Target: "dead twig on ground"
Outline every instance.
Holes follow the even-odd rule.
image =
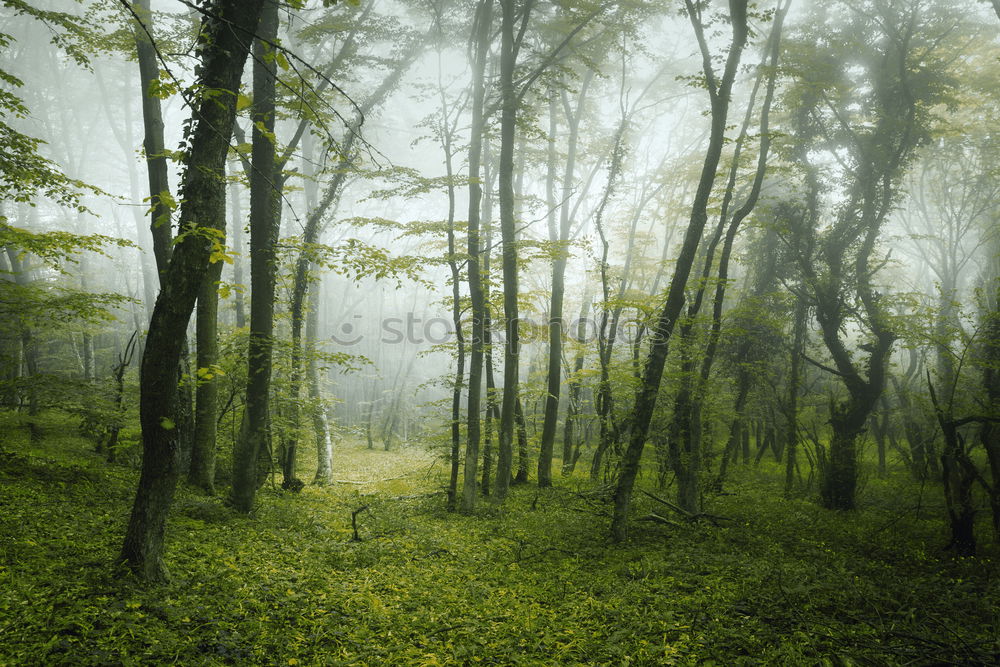
[[[685,518],[688,522],[692,523],[704,520],[708,521],[717,527],[720,521],[734,521],[734,519],[704,512],[694,513],[688,511],[671,502],[643,489],[640,489],[645,495],[658,502]],[[648,516],[656,516],[658,515],[652,514]],[[645,519],[648,520],[656,520],[654,519]]]

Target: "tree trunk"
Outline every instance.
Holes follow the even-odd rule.
[[[152,85],[159,81],[160,74],[156,52],[151,39],[152,17],[148,0],[136,0],[132,6],[144,27],[136,25],[133,30],[137,49],[144,128],[144,141],[151,206],[151,228],[154,256],[160,276],[166,271],[171,252],[172,233],[169,200],[168,166],[163,137],[164,129],[160,98],[150,93]]]
[[[476,11],[475,55],[473,59],[472,124],[470,132],[469,165],[468,262],[467,266],[472,316],[472,338],[470,346],[470,359],[467,419],[467,443],[464,466],[462,511],[473,512],[478,490],[478,462],[480,442],[480,416],[482,387],[484,324],[485,303],[480,268],[480,212],[482,189],[480,178],[485,120],[484,114],[485,96],[485,69],[490,43],[493,0],[481,0]]]
[[[446,168],[448,205],[447,224],[447,260],[451,275],[452,287],[452,322],[456,338],[456,366],[452,389],[451,416],[451,429],[450,472],[448,491],[448,509],[454,511],[457,507],[458,485],[460,467],[461,445],[461,407],[465,376],[465,338],[463,332],[461,292],[461,275],[455,229],[456,195],[453,161],[455,151],[453,147],[454,139],[445,90],[440,78],[442,63],[441,42],[437,51],[439,71],[439,92],[441,100],[441,138]]]
[[[514,176],[514,155],[517,109],[517,99],[513,81],[516,62],[515,40],[516,0],[500,0],[501,14],[500,92],[501,102],[500,145],[498,173],[503,285],[504,325],[505,332],[503,386],[501,405],[497,470],[494,497],[498,503],[505,499],[510,483],[513,466],[515,409],[518,396],[520,347],[519,340],[518,268],[515,221]]]
[[[622,460],[621,470],[615,493],[611,532],[614,541],[623,541],[627,535],[627,521],[631,495],[656,402],[671,335],[684,303],[684,292],[707,219],[707,209],[723,146],[731,91],[747,36],[746,13],[747,0],[732,0],[730,4],[733,36],[721,81],[716,86],[709,53],[703,48],[704,69],[709,83],[712,117],[710,140],[682,248],[677,260],[665,303],[656,324],[640,386],[636,394],[629,443]],[[702,18],[690,1],[686,0],[692,24],[700,43],[704,43]]]
[[[229,185],[230,205],[230,216],[232,232],[232,242],[234,254],[233,263],[233,278],[236,285],[233,293],[236,327],[241,329],[247,326],[244,294],[246,287],[244,281],[244,266],[245,262],[244,247],[244,227],[239,186],[236,182]]]
[[[574,444],[576,439],[575,429],[577,420],[580,413],[581,389],[580,375],[584,367],[585,359],[583,346],[586,342],[587,328],[587,321],[590,304],[590,296],[589,291],[585,289],[583,300],[577,325],[576,337],[578,346],[574,361],[572,374],[568,383],[569,390],[566,419],[564,426],[562,476],[568,476],[572,474],[575,468]]]
[[[252,510],[257,489],[262,479],[258,463],[270,454],[269,403],[273,340],[273,320],[276,261],[275,250],[278,223],[279,193],[276,188],[281,179],[276,172],[275,146],[273,142],[275,119],[275,93],[276,65],[271,48],[264,40],[276,40],[278,23],[277,4],[269,0],[263,9],[253,46],[254,54],[253,81],[254,94],[252,152],[250,232],[251,305],[245,421],[234,449],[232,500],[236,510],[246,513]]]
[[[20,355],[24,370],[20,377],[28,377],[27,389],[28,415],[35,416],[39,410],[38,394],[36,386],[37,377],[39,372],[38,357],[38,348],[34,331],[28,322],[22,321],[20,325],[19,341],[21,351]],[[14,280],[21,288],[26,288],[31,282],[25,264],[14,247],[6,246],[6,252],[13,275]]]
[[[558,205],[555,195],[555,171],[557,154],[555,150],[555,142],[558,131],[554,90],[550,92],[550,115],[547,190],[548,205],[550,210],[549,231],[550,241],[559,244],[552,262],[549,319],[549,347],[547,377],[547,391],[538,467],[538,483],[541,488],[551,486],[552,478],[551,470],[561,389],[563,320],[563,310],[565,274],[569,252],[568,243],[572,219],[570,213],[569,198],[573,192],[580,120],[582,116],[583,103],[593,75],[588,71],[580,88],[575,114],[568,115],[567,155],[562,180],[562,201],[558,229],[555,223],[555,211]],[[564,442],[563,467],[565,471],[569,457],[566,450],[573,446]],[[566,428],[572,437],[572,426],[567,422]]]
[[[788,388],[788,397],[786,435],[787,442],[786,465],[784,487],[784,497],[791,497],[794,486],[794,478],[798,440],[798,400],[800,388],[801,362],[805,344],[807,311],[805,302],[799,299],[796,303],[793,326],[793,348],[791,352]]]
[[[209,264],[212,244],[204,234],[187,234],[173,250],[152,315],[141,371],[140,415],[143,443],[143,463],[137,492],[119,558],[135,575],[147,580],[162,580],[167,576],[163,561],[163,540],[166,521],[179,473],[175,422],[177,403],[176,379],[184,333]],[[232,91],[227,94],[200,99],[190,139],[182,185],[180,224],[182,230],[220,229],[224,228],[224,167],[235,114],[236,95],[249,47],[245,36],[254,31],[264,0],[220,0],[212,5],[213,14],[224,17],[225,21],[209,21],[200,44],[200,89]]]
[[[317,469],[312,483],[321,486],[331,484],[333,480],[332,460],[333,448],[329,424],[321,386],[319,365],[314,344],[318,339],[319,319],[319,305],[321,289],[321,282],[311,292],[310,297],[311,303],[306,322],[306,339],[310,344],[306,363],[308,387],[315,445],[317,450]]]
[[[517,397],[515,403],[515,418],[516,434],[518,446],[518,466],[517,471],[512,480],[512,484],[523,484],[528,482],[528,470],[529,458],[527,428],[521,400]]]
[[[563,331],[562,314],[566,257],[563,247],[558,247],[552,261],[549,313],[547,385],[544,407],[544,414],[537,473],[539,487],[548,487],[552,485],[552,462],[559,407],[562,369],[561,351]],[[550,86],[548,93],[549,128],[547,145],[546,198],[549,241],[554,244],[564,240],[555,225],[557,205],[555,191],[557,151],[554,144],[558,133],[558,124],[555,89]]]
[[[218,362],[218,282],[221,277],[224,262],[217,260],[210,267],[198,295],[196,317],[197,370],[194,377],[196,382],[195,401],[195,430],[188,481],[212,496],[215,492],[214,486],[217,430],[218,379],[214,367]]]
[[[496,399],[497,395],[493,366],[492,355],[490,349],[491,343],[489,311],[487,310],[486,346],[487,350],[485,357],[486,389],[486,395],[485,424],[483,432],[481,490],[483,496],[487,497],[491,495],[494,457],[493,440],[496,425],[499,421],[499,406]]]
[[[490,305],[490,284],[492,253],[492,200],[488,194],[483,201],[484,250],[482,256],[483,297],[486,305],[484,312],[484,366],[486,390],[485,426],[483,430],[482,457],[481,492],[484,497],[489,497],[493,488],[492,481],[494,458],[493,439],[496,426],[499,422],[499,410],[493,358],[492,321],[492,313]],[[484,178],[487,185],[491,182],[489,178]]]

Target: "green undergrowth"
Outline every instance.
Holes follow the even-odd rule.
[[[670,526],[636,520],[629,543],[615,546],[607,540],[607,493],[578,479],[557,481],[557,488],[516,487],[502,509],[485,500],[475,516],[447,513],[440,490],[446,467],[419,449],[384,452],[341,443],[336,456],[336,485],[288,495],[269,483],[261,492],[257,513],[243,518],[217,500],[180,488],[168,529],[169,584],[147,588],[111,567],[135,491],[136,470],[104,463],[74,431],[73,423],[53,415],[40,419],[33,442],[25,426],[4,415],[0,465],[0,664],[263,664],[272,665],[605,664],[609,665],[738,664],[992,664],[1000,657],[997,629],[1000,601],[993,550],[980,558],[960,560],[940,551],[944,538],[937,489],[882,482],[868,484],[863,510],[847,516],[822,511],[810,498],[781,499],[778,469],[736,470],[725,494],[705,498],[717,521]],[[636,516],[666,512],[643,495],[636,500]],[[360,541],[354,541],[350,517],[356,512]]]

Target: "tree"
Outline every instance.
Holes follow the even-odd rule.
[[[320,201],[309,210],[302,237],[303,246],[295,263],[290,311],[292,340],[290,382],[289,420],[292,426],[290,435],[287,439],[282,459],[285,488],[296,488],[295,467],[299,431],[298,427],[303,354],[302,329],[305,317],[305,308],[312,280],[310,276],[311,248],[319,240],[326,214],[339,201],[350,174],[356,166],[355,146],[360,137],[361,128],[367,115],[380,106],[398,86],[400,80],[421,52],[419,44],[412,41],[404,47],[398,59],[394,61],[381,83],[355,110],[337,146],[341,157]],[[296,142],[309,122],[308,118],[302,118],[292,142],[285,149],[276,167],[276,178],[283,182],[282,169],[294,150]],[[348,38],[332,61],[339,65],[354,48],[353,38]],[[328,82],[328,78],[320,82],[317,91],[321,92]]]
[[[472,66],[471,121],[468,164],[469,178],[468,230],[467,237],[468,260],[467,271],[469,284],[472,325],[469,355],[469,369],[467,405],[467,441],[463,474],[462,508],[463,512],[472,512],[476,503],[478,487],[478,461],[481,438],[480,416],[483,374],[485,325],[486,308],[480,264],[481,247],[480,240],[480,218],[482,197],[481,170],[486,98],[485,75],[487,56],[489,51],[493,6],[493,0],[481,0],[477,6],[474,23],[471,60]]]
[[[280,174],[277,168],[275,140],[275,95],[277,63],[273,47],[278,31],[278,9],[276,0],[267,0],[261,13],[257,36],[254,42],[252,166],[250,177],[251,200],[250,217],[250,265],[251,281],[250,332],[247,358],[248,366],[245,415],[238,442],[234,448],[232,498],[234,506],[241,512],[249,512],[253,507],[256,491],[260,483],[259,458],[271,459],[270,420],[269,408],[274,324],[273,319],[276,263],[275,248],[278,232],[280,204]]]
[[[504,309],[504,386],[501,400],[498,457],[494,496],[498,502],[503,502],[509,487],[513,463],[513,446],[515,415],[519,377],[519,353],[518,274],[514,208],[514,154],[518,99],[514,85],[514,74],[521,38],[515,39],[516,17],[516,0],[500,0],[501,14],[501,34],[499,91],[501,103],[500,139],[498,174],[498,196],[501,238]],[[533,3],[529,0],[522,9],[519,35],[523,37]]]
[[[795,134],[797,159],[805,174],[804,220],[821,215],[821,171],[810,152],[819,149],[838,152],[838,178],[848,178],[844,197],[826,229],[816,230],[800,223],[794,230],[804,291],[814,308],[825,346],[833,361],[833,367],[824,367],[841,380],[848,395],[834,404],[830,421],[833,433],[827,452],[821,460],[821,495],[824,507],[847,511],[855,508],[858,473],[857,441],[886,384],[886,366],[897,334],[886,299],[874,281],[880,231],[897,198],[897,189],[918,148],[926,139],[931,119],[929,109],[944,93],[940,44],[955,25],[955,19],[940,7],[928,8],[921,2],[901,1],[867,3],[863,10],[847,6],[842,14],[815,17],[814,29],[851,36],[850,47],[857,59],[816,51],[815,61],[806,56],[797,69]],[[865,340],[853,354],[845,330],[850,322],[863,328]],[[827,78],[816,80],[819,71]]]
[[[678,485],[678,505],[693,515],[700,511],[700,473],[702,454],[702,406],[707,397],[707,389],[721,334],[723,305],[729,280],[729,266],[737,231],[756,206],[764,180],[771,140],[769,133],[769,116],[775,88],[782,25],[789,6],[787,3],[778,7],[764,55],[750,98],[740,134],[737,139],[717,226],[705,252],[703,272],[681,327],[682,372],[680,388],[675,398],[673,412],[667,434],[670,464],[674,471]],[[730,215],[740,160],[759,87],[765,79],[766,70],[766,90],[760,116],[760,144],[754,177],[745,201]],[[698,314],[708,287],[717,249],[719,253],[711,316],[703,352],[699,358],[693,347],[696,343],[693,334]]]
[[[672,332],[685,300],[684,292],[708,215],[708,205],[722,151],[731,93],[744,47],[747,41],[747,0],[730,0],[729,9],[732,37],[721,78],[717,78],[712,63],[713,59],[705,39],[701,9],[690,0],[685,0],[685,5],[702,54],[704,75],[711,105],[711,129],[709,143],[682,248],[677,260],[664,305],[657,319],[630,421],[630,437],[623,458],[614,498],[614,507],[611,528],[612,538],[619,542],[627,537],[627,520],[631,495],[656,402]]]
[[[181,234],[171,256],[153,312],[141,367],[140,414],[143,449],[142,469],[119,560],[139,578],[160,581],[168,575],[163,561],[165,524],[179,474],[179,454],[176,430],[176,370],[180,360],[185,330],[217,245],[218,232],[224,225],[225,188],[224,169],[235,115],[240,79],[264,0],[215,0],[204,11],[205,25],[198,38],[198,55],[201,66],[193,114],[189,124],[181,191],[183,195],[179,220]]]

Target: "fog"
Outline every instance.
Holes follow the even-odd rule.
[[[835,401],[880,402],[896,381],[916,391],[928,369],[942,388],[975,381],[966,364],[994,301],[996,275],[996,18],[985,3],[879,0],[859,5],[798,1],[750,8],[743,40],[725,3],[516,2],[509,99],[504,91],[504,45],[499,3],[486,30],[481,168],[479,257],[492,325],[490,386],[505,394],[508,297],[515,299],[521,339],[515,368],[526,438],[515,469],[550,449],[556,423],[579,420],[565,451],[594,457],[593,475],[614,477],[628,439],[665,438],[693,391],[714,448],[710,458],[727,451],[728,415],[750,412],[783,431],[768,393],[793,394],[801,381],[803,429],[817,434],[838,418]],[[212,249],[212,264],[220,262],[217,363],[201,368],[194,359],[195,317],[189,319],[183,377],[218,376],[220,452],[232,449],[242,419],[251,303],[252,137],[260,128],[251,69],[265,64],[277,68],[274,151],[285,157],[276,250],[270,434],[294,440],[303,388],[295,327],[305,326],[306,354],[319,371],[318,400],[337,439],[364,441],[371,447],[427,446],[458,463],[449,425],[467,420],[468,385],[454,392],[459,353],[466,373],[476,307],[470,297],[468,235],[478,22],[483,3],[363,0],[281,4],[276,51],[250,56],[235,98],[236,120],[226,165],[225,243]],[[160,100],[174,238],[185,203],[180,189],[201,101],[199,31],[218,17],[185,1],[157,0],[148,16],[139,3],[48,0],[26,9],[3,2],[5,128],[40,142],[3,163],[5,227],[37,234],[69,232],[61,260],[6,236],[5,277],[46,302],[44,317],[22,303],[4,309],[4,374],[8,404],[24,405],[33,377],[106,387],[134,331],[141,351],[125,371],[125,404],[134,410],[140,395],[139,367],[159,288],[151,225],[144,98]],[[136,41],[150,37],[156,53],[158,91],[142,91]],[[298,262],[308,274],[305,325],[293,324]],[[643,382],[664,396],[635,437]],[[514,244],[503,235],[505,173],[511,186]],[[658,335],[663,339],[664,376],[649,374]],[[504,252],[517,272],[517,294],[506,291]],[[558,359],[550,361],[552,319],[561,330]],[[512,105],[513,136],[503,134],[508,100]],[[454,277],[463,336],[455,327]],[[302,241],[316,215],[318,237]],[[874,391],[862,399],[852,376]]]

